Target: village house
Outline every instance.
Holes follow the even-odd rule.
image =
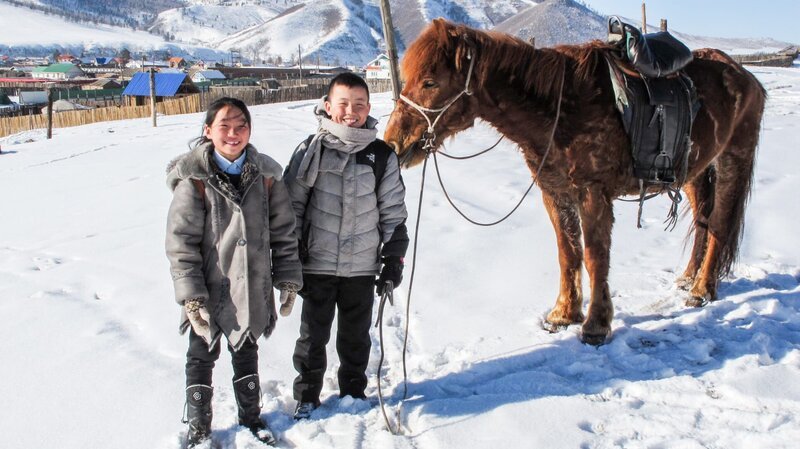
[[[197,82],[216,81],[223,80],[227,79],[223,73],[218,70],[199,70],[194,73],[191,78],[193,82]]]
[[[56,59],[57,64],[58,63],[72,63],[77,60],[79,60],[77,58],[69,54],[64,54],[62,55],[58,55]]]
[[[365,68],[366,72],[366,79],[391,79],[390,65],[388,56],[382,54],[368,63]]]
[[[62,80],[71,79],[84,76],[84,71],[79,67],[71,63],[61,63],[57,64],[53,64],[43,67],[34,67],[31,73],[33,78],[43,78],[55,80]]]
[[[174,98],[199,93],[199,89],[197,87],[185,73],[154,73],[156,102],[162,101],[165,97]],[[131,106],[139,106],[147,104],[150,94],[150,72],[137,72],[133,76],[121,95],[128,97],[128,104]]]
[[[144,69],[153,68],[157,69],[162,68],[169,68],[169,63],[166,61],[148,61],[134,60],[130,60],[126,65],[127,68]]]
[[[181,69],[182,70],[187,68],[189,64],[188,64],[184,58],[180,57],[172,57],[168,60],[168,64],[169,68],[177,69]]]
[[[119,89],[123,86],[117,81],[113,79],[107,78],[101,78],[89,84],[82,86],[82,90],[94,90],[115,89]]]

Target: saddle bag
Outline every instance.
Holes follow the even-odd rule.
[[[630,76],[612,68],[612,79],[615,85],[616,105],[621,114],[624,127],[630,139],[633,161],[633,175],[649,184],[658,183],[670,184],[684,180],[686,161],[691,144],[690,138],[692,122],[695,114],[694,103],[694,87],[690,79],[682,73],[674,77],[649,79]]]

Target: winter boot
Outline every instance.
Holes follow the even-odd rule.
[[[314,410],[319,407],[320,404],[318,400],[313,402],[298,402],[293,416],[294,420],[301,420],[310,418],[311,415]]]
[[[186,402],[183,422],[188,424],[187,443],[187,448],[191,449],[201,444],[210,438],[211,432],[212,411],[211,402],[213,391],[212,387],[205,385],[192,385],[186,388]]]
[[[233,381],[235,397],[238,407],[238,416],[239,424],[249,429],[256,439],[268,445],[274,445],[276,440],[272,432],[260,417],[261,409],[261,392],[258,374],[252,374]]]

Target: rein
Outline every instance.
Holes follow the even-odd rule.
[[[391,426],[385,410],[385,405],[383,399],[381,383],[381,376],[384,357],[383,332],[383,312],[386,300],[393,306],[393,290],[394,286],[391,281],[387,281],[381,300],[378,311],[378,315],[375,327],[379,327],[380,357],[377,373],[378,396],[382,414],[387,428],[393,435],[397,435],[401,433],[400,411],[403,402],[407,397],[408,390],[407,383],[406,357],[409,332],[411,293],[412,294],[416,265],[417,248],[420,223],[426,171],[428,159],[426,158],[423,164],[422,176],[415,229],[411,263],[411,270],[408,289],[402,357],[403,375],[403,397],[398,405],[397,416],[397,429]]]
[[[547,147],[536,173],[529,186],[516,205],[505,216],[492,222],[479,222],[468,217],[453,201],[447,191],[441,177],[436,151],[430,151],[433,146],[433,139],[435,135],[431,127],[431,123],[426,114],[421,114],[428,120],[429,126],[427,133],[429,137],[426,141],[424,148],[428,154],[433,153],[433,158],[438,180],[444,194],[449,203],[456,211],[460,215],[466,220],[474,225],[487,227],[496,225],[506,220],[519,208],[539,178],[547,158],[551,149],[555,134],[559,122],[565,79],[566,65],[562,71],[562,76],[560,85],[556,111],[554,121],[550,134]],[[461,157],[452,156],[445,153],[443,155],[452,159],[462,160],[471,158],[485,153],[496,147],[503,138],[502,135],[499,140],[489,148],[469,156]],[[464,93],[468,90],[469,75],[467,81],[467,86],[464,91],[449,102],[445,108],[441,108],[442,112]],[[433,123],[433,126],[442,114],[440,114]],[[472,69],[472,63],[469,68]]]

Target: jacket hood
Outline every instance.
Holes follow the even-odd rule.
[[[170,190],[174,190],[175,186],[183,179],[196,179],[203,180],[211,177],[217,169],[211,154],[214,148],[212,142],[206,142],[198,145],[189,152],[179,155],[167,164],[167,185]],[[260,174],[267,178],[271,177],[280,180],[283,172],[281,165],[269,156],[259,153],[254,146],[249,144],[245,147],[246,155],[245,165],[252,164]]]

